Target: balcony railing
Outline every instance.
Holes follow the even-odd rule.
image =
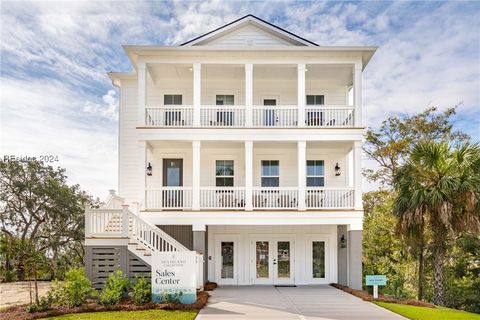
[[[244,210],[247,205],[246,191],[244,187],[201,187],[199,191],[199,201],[200,205],[198,209],[203,210]],[[351,209],[354,207],[354,188],[348,187],[307,187],[305,191],[305,207],[308,209]],[[295,187],[273,187],[269,188],[257,187],[252,187],[252,194],[251,203],[254,210],[296,210],[299,206],[299,190]],[[192,203],[193,191],[191,187],[161,187],[163,188],[146,189],[146,210],[192,210]]]
[[[148,209],[152,208],[157,209],[170,209],[175,210],[192,209],[192,187],[164,187],[162,188],[150,189],[146,189],[146,208]]]
[[[200,190],[200,209],[243,209],[245,206],[245,188],[227,187],[202,187]]]
[[[297,188],[253,188],[253,209],[289,209],[298,207],[298,192]]]
[[[354,188],[342,188],[308,187],[305,195],[306,205],[307,209],[324,209],[347,208],[354,208]]]
[[[308,106],[305,110],[305,125],[308,127],[350,127],[354,126],[354,107],[336,106],[326,106],[312,107]]]
[[[146,108],[146,126],[153,127],[193,127],[193,113],[194,109],[193,106],[181,105],[176,106],[168,106],[150,107]]]
[[[204,127],[241,127],[245,126],[245,110],[244,106],[202,106],[200,110],[200,125]]]
[[[298,110],[297,106],[285,106],[254,106],[253,111],[253,127],[264,127],[266,128],[271,127],[296,127],[298,124]]]
[[[305,111],[305,127],[315,128],[330,127],[353,127],[355,124],[354,120],[355,108],[351,106],[332,106],[321,105],[317,106],[306,106]],[[193,127],[195,122],[194,119],[194,107],[187,105],[166,105],[155,107],[147,107],[145,110],[145,125],[148,127]],[[262,128],[276,128],[299,127],[299,117],[297,105],[278,105],[276,106],[253,106],[251,113],[251,121],[253,127]],[[201,106],[199,116],[200,118],[198,122],[200,127],[245,127],[247,114],[244,106],[234,105],[236,106]]]

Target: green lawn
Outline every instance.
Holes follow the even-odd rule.
[[[373,302],[382,307],[404,316],[410,319],[415,320],[476,320],[474,319],[480,320],[480,314],[470,313],[453,309],[437,307],[437,308],[420,307],[382,302]]]
[[[197,316],[197,311],[194,310],[184,311],[156,310],[145,310],[141,311],[120,311],[104,312],[84,313],[72,314],[49,318],[47,319],[75,320],[109,320],[113,319],[118,320],[134,320],[138,319],[147,320],[192,320]]]

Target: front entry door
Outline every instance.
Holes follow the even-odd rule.
[[[181,187],[183,186],[183,159],[163,159],[163,186],[168,188],[164,189],[162,193],[163,205],[164,208],[183,208],[183,191]]]
[[[290,239],[257,239],[252,242],[252,247],[253,255],[252,260],[253,283],[258,284],[294,284],[294,274],[293,270],[294,262],[294,241]]]

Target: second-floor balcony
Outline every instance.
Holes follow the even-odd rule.
[[[355,191],[353,187],[307,187],[305,190],[305,198],[304,209],[354,209],[354,193]],[[300,208],[299,203],[299,189],[295,187],[267,188],[262,187],[253,187],[251,193],[251,201],[253,210],[296,210]],[[200,210],[206,210],[210,209],[217,210],[245,210],[246,202],[246,187],[200,187]],[[160,188],[152,188],[146,189],[146,208],[149,210],[192,210],[192,187],[162,187]]]
[[[199,125],[202,127],[247,127],[268,128],[275,127],[279,128],[292,127],[299,127],[299,111],[296,105],[263,106],[255,105],[251,111],[252,118],[250,126],[247,123],[245,106],[238,105],[224,106],[220,106],[202,105],[200,109],[200,118]],[[354,126],[354,114],[355,110],[353,106],[333,105],[312,105],[304,109],[304,127],[350,127]],[[164,105],[160,106],[150,106],[145,109],[145,122],[147,127],[194,127],[194,107],[189,105]]]
[[[159,128],[206,128],[330,128],[361,127],[361,72],[350,64],[341,65],[333,64],[234,64],[171,64],[151,63],[139,68],[138,92],[140,99],[138,106],[138,127]]]

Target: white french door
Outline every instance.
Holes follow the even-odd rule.
[[[295,243],[292,238],[276,238],[274,239],[266,237],[268,238],[254,238],[251,242],[251,268],[252,282],[255,284],[294,284],[294,248]]]

